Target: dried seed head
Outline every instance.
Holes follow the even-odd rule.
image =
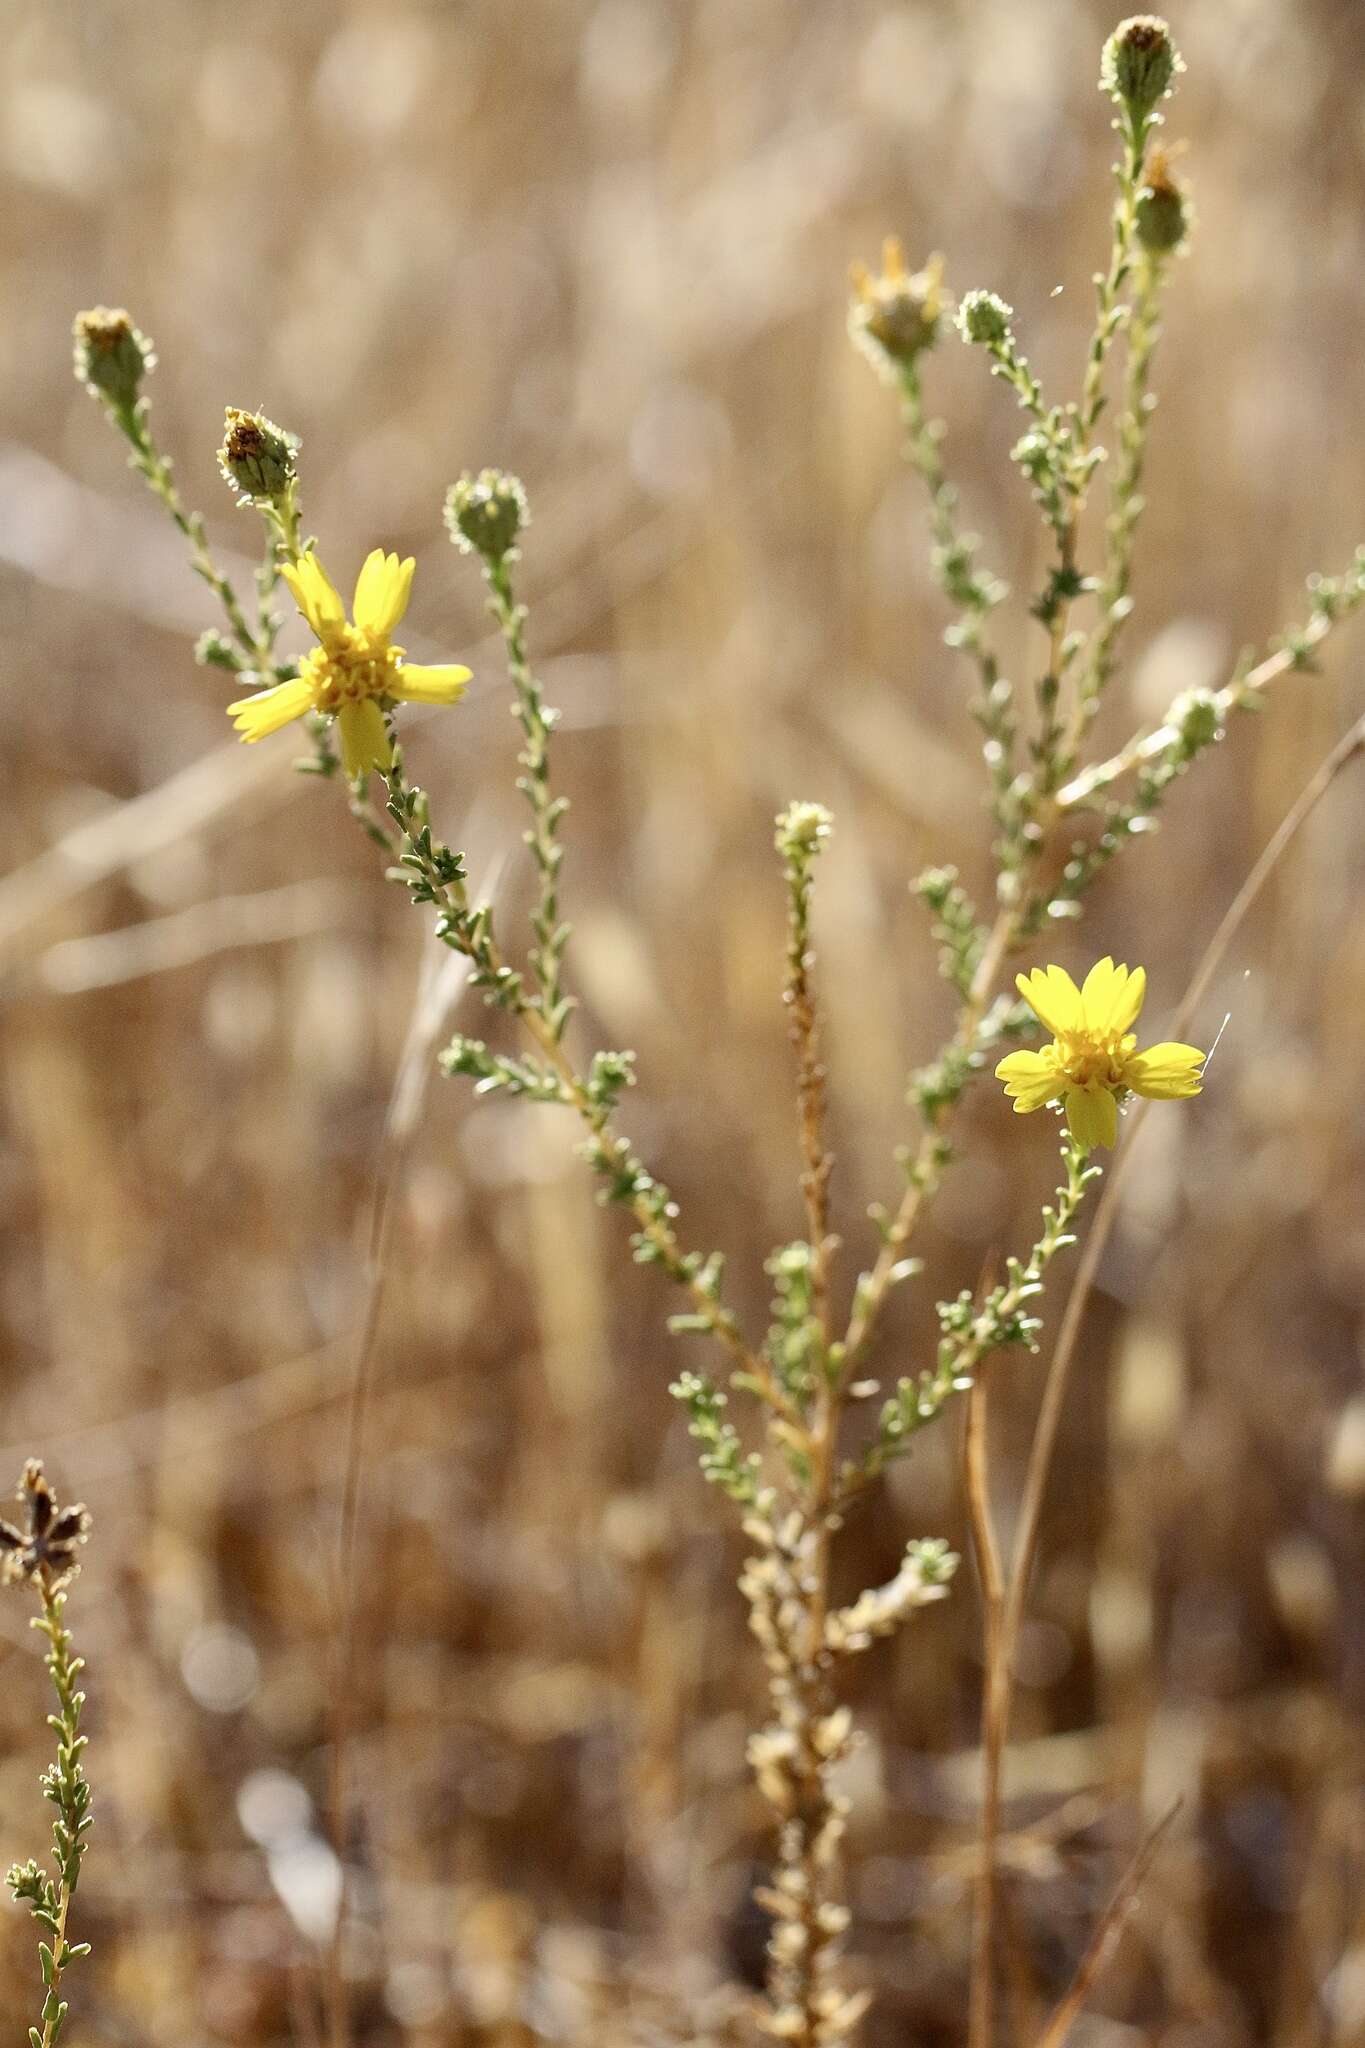
[[[143,376],[155,366],[156,357],[150,340],[137,329],[125,310],[99,307],[79,313],[73,324],[75,377],[87,390],[119,409],[129,410],[136,404]]]
[[[1121,22],[1105,44],[1102,56],[1100,86],[1138,122],[1146,120],[1170,89],[1177,74],[1184,68],[1166,22],[1156,15],[1136,15]]]
[[[521,530],[529,523],[529,510],[523,485],[514,475],[487,468],[474,477],[466,473],[449,489],[444,516],[452,540],[462,551],[476,553],[488,564],[497,564],[514,550]]]
[[[291,491],[297,479],[298,437],[279,427],[263,415],[228,407],[225,413],[224,439],[218,451],[218,464],[223,477],[242,502],[268,505],[280,503]]]
[[[82,1504],[61,1509],[38,1461],[30,1459],[24,1466],[16,1496],[26,1511],[27,1528],[18,1528],[0,1519],[0,1564],[6,1576],[40,1579],[53,1591],[68,1581],[79,1568],[78,1548],[88,1539],[91,1518]]]

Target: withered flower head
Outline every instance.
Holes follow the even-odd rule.
[[[934,254],[920,272],[908,272],[901,243],[894,237],[885,240],[881,272],[874,275],[860,262],[852,268],[853,295],[849,311],[849,335],[880,371],[893,373],[913,363],[922,352],[932,347],[938,338],[944,305],[942,257]]]
[[[0,1565],[7,1576],[42,1580],[52,1591],[68,1582],[79,1569],[78,1547],[88,1539],[91,1518],[83,1504],[60,1508],[40,1462],[31,1458],[25,1465],[16,1496],[26,1510],[27,1530],[20,1529],[0,1519]]]
[[[1169,152],[1155,148],[1149,155],[1135,205],[1135,223],[1138,239],[1149,254],[1160,257],[1169,255],[1184,242],[1189,228],[1189,208],[1186,195],[1171,173]]]

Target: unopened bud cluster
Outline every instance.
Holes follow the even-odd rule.
[[[832,816],[824,805],[810,801],[794,801],[776,819],[775,844],[778,852],[789,862],[804,864],[820,852],[831,835],[833,824]]]
[[[137,329],[126,311],[101,306],[79,313],[73,323],[74,367],[77,379],[93,394],[119,410],[128,411],[136,404],[144,376],[155,366],[156,357],[151,341]]]
[[[495,469],[485,469],[476,476],[464,475],[449,489],[444,516],[452,541],[464,552],[477,554],[488,563],[499,563],[514,550],[521,532],[530,520],[525,490],[517,477]]]
[[[1013,308],[996,294],[987,290],[973,290],[965,295],[958,309],[957,324],[965,340],[972,344],[990,347],[1000,347],[1010,339]]]

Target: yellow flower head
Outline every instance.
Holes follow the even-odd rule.
[[[391,766],[392,749],[382,708],[392,700],[453,704],[463,695],[471,672],[461,665],[425,666],[405,662],[403,649],[389,639],[406,609],[415,563],[377,549],[367,557],[356,583],[352,623],[347,620],[342,599],[313,551],[282,567],[283,576],[320,645],[301,661],[299,675],[227,706],[242,740],[253,743],[312,711],[333,715],[338,726],[344,770],[349,777]]]
[[[1130,1092],[1156,1099],[1184,1099],[1199,1094],[1205,1053],[1179,1042],[1163,1042],[1138,1053],[1133,1029],[1145,995],[1145,970],[1131,970],[1106,957],[1091,969],[1080,989],[1060,967],[1052,966],[1016,977],[1019,991],[1055,1040],[1041,1051],[1015,1051],[994,1069],[1019,1113],[1029,1113],[1050,1102],[1064,1101],[1067,1124],[1079,1144],[1112,1146],[1117,1138],[1117,1108]]]

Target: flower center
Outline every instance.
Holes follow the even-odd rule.
[[[1132,1038],[1105,1041],[1082,1037],[1069,1037],[1056,1041],[1055,1054],[1057,1066],[1071,1085],[1080,1088],[1104,1088],[1120,1092],[1127,1086],[1124,1076],[1125,1056],[1132,1049]]]
[[[369,633],[348,624],[329,636],[327,644],[316,647],[301,663],[300,676],[309,686],[316,710],[334,714],[345,704],[389,695],[404,650],[390,646],[385,636]]]

